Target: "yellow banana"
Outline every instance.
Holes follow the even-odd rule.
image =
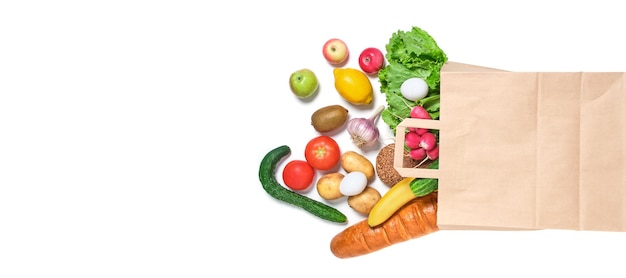
[[[416,197],[410,187],[410,183],[415,178],[409,177],[403,179],[391,187],[374,206],[370,212],[367,219],[369,227],[374,227],[383,223],[404,205]]]

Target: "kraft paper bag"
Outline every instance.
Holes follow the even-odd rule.
[[[440,129],[439,170],[404,168],[397,156],[395,162],[396,170],[405,176],[439,178],[438,209],[438,224],[441,229],[555,229],[613,231],[626,231],[626,74],[621,72],[512,72],[450,62],[443,66],[441,74],[441,115],[439,120],[404,120],[397,129],[398,135],[410,126]],[[402,153],[403,137],[396,135],[396,154]]]

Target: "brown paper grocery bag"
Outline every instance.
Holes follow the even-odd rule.
[[[438,224],[441,229],[557,229],[615,231],[626,231],[626,74],[621,72],[511,72],[450,62],[443,66],[441,74],[441,115],[439,121],[405,120],[397,129],[399,135],[408,125],[440,129],[440,161],[438,170],[404,168],[396,158],[396,169],[404,176],[439,178],[438,209]],[[396,148],[402,148],[403,136],[396,136]]]

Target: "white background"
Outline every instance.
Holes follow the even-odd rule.
[[[256,276],[291,277],[405,276],[434,277],[474,276],[489,277],[624,277],[622,251],[626,249],[626,233],[562,231],[504,232],[442,231],[357,258],[340,260],[329,252],[330,239],[346,226],[329,223],[268,197],[258,179],[258,164],[267,151],[285,143],[293,149],[289,159],[301,159],[305,143],[316,134],[309,124],[310,113],[327,104],[344,104],[332,87],[332,68],[321,56],[322,43],[333,36],[346,40],[353,54],[346,66],[357,67],[358,52],[368,46],[383,48],[393,32],[417,26],[429,32],[452,61],[518,71],[626,71],[626,43],[623,36],[626,19],[616,1],[353,1],[320,1],[298,2],[270,1],[3,1],[0,5],[0,277],[240,277],[249,272]],[[287,82],[290,72],[305,67],[315,70],[321,82],[319,94],[307,103],[292,96]],[[361,219],[343,202],[335,205],[347,214],[351,225]],[[368,117],[372,109],[360,109],[347,105],[352,117]],[[377,79],[373,78],[376,105],[385,103]],[[344,150],[354,148],[342,133],[335,136]],[[314,190],[305,194],[318,199]],[[385,190],[379,182],[372,186]]]

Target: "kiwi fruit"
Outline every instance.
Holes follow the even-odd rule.
[[[348,118],[348,110],[344,107],[340,105],[328,105],[330,106],[323,107],[317,110],[312,114],[311,119],[311,123],[315,130],[319,132],[329,132],[334,130],[344,125]]]

